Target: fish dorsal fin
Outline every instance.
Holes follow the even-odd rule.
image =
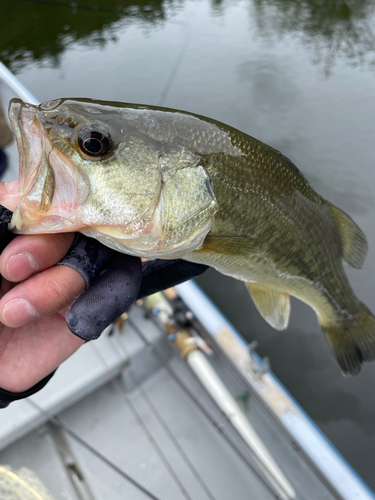
[[[248,236],[217,235],[210,234],[206,236],[201,248],[195,251],[201,253],[217,253],[225,255],[239,255],[246,256],[257,251],[256,240]]]
[[[362,268],[366,255],[368,246],[366,237],[362,231],[348,215],[340,209],[329,203],[328,204],[330,211],[341,238],[343,249],[343,254],[342,259],[353,268],[360,269]]]
[[[289,294],[264,287],[258,284],[245,282],[245,284],[259,312],[262,316],[271,326],[277,330],[285,330],[288,324],[290,313],[290,298]]]

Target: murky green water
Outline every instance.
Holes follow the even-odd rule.
[[[279,149],[299,167],[319,193],[351,215],[367,234],[370,249],[363,271],[348,270],[349,277],[358,296],[375,312],[375,174],[374,155],[375,118],[375,6],[371,1],[263,0],[182,0],[129,2],[112,0],[83,3],[18,1],[0,0],[1,19],[0,58],[14,70],[25,85],[41,100],[69,96],[80,96],[140,103],[159,104],[191,111],[223,121]],[[297,301],[293,301],[291,322],[287,331],[280,333],[273,330],[260,318],[242,284],[211,271],[197,280],[247,340],[259,340],[259,354],[270,356],[272,369],[292,394],[371,487],[375,489],[375,393],[374,389],[375,363],[364,367],[360,375],[353,379],[344,379],[328,351],[313,311]]]

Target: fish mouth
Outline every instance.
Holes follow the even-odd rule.
[[[54,173],[48,162],[48,155],[51,148],[50,143],[43,132],[43,129],[37,118],[38,107],[25,103],[19,99],[12,99],[9,108],[9,116],[11,125],[16,139],[19,155],[19,187],[20,203],[17,208],[20,213],[15,214],[14,218],[19,220],[25,218],[33,220],[38,218],[50,209],[55,189],[55,184]]]
[[[82,222],[77,219],[77,207],[84,202],[89,192],[88,183],[77,170],[72,161],[65,157],[63,153],[54,146],[39,119],[43,119],[43,108],[26,103],[19,99],[12,99],[9,108],[9,117],[16,140],[19,153],[19,203],[14,212],[8,229],[18,233],[39,233],[64,232],[81,229]]]

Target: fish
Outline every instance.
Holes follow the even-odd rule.
[[[285,330],[290,316],[290,295],[309,305],[315,312],[328,344],[344,375],[356,375],[364,361],[375,360],[375,317],[355,295],[346,276],[343,262],[356,269],[362,268],[367,250],[367,240],[362,231],[348,215],[315,192],[308,181],[293,163],[279,151],[248,135],[218,121],[187,112],[160,107],[76,98],[61,98],[35,106],[14,98],[10,103],[9,115],[20,155],[19,202],[8,228],[19,234],[39,234],[79,231],[118,251],[149,259],[183,259],[213,267],[222,273],[244,282],[260,314],[275,330]]]

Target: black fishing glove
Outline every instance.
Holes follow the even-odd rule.
[[[52,377],[54,375],[55,371],[46,377],[29,389],[23,392],[19,393],[14,393],[0,388],[0,409],[5,408],[12,402],[18,400],[26,398],[34,394],[43,388],[48,382]]]
[[[141,259],[114,251],[104,246],[94,239],[77,234],[75,241],[67,254],[58,264],[70,266],[78,271],[85,278],[87,286],[86,291],[76,299],[66,315],[68,327],[77,336],[85,340],[90,340],[98,338],[104,329],[109,325],[131,306],[136,300],[156,292],[173,286],[201,274],[208,268],[204,265],[187,262],[180,259],[174,260],[154,260],[141,263]]]
[[[202,273],[206,270],[207,266],[192,263],[180,260],[155,260],[146,262],[142,264],[139,258],[123,254],[110,249],[101,244],[96,240],[77,234],[75,241],[67,254],[58,264],[70,266],[78,271],[85,279],[87,286],[85,291],[73,303],[66,316],[68,327],[74,334],[85,340],[90,340],[98,338],[104,329],[109,325],[131,306],[138,299],[178,284]],[[13,393],[0,388],[0,409],[8,406],[10,402],[28,397],[43,388],[53,375],[54,372],[23,393]],[[13,213],[0,205],[0,254],[16,235],[10,233],[7,228]]]
[[[4,207],[5,206],[0,205],[0,255],[4,249],[16,235],[8,231],[8,226],[12,217],[12,212]],[[0,284],[1,282],[1,274],[0,276]]]

